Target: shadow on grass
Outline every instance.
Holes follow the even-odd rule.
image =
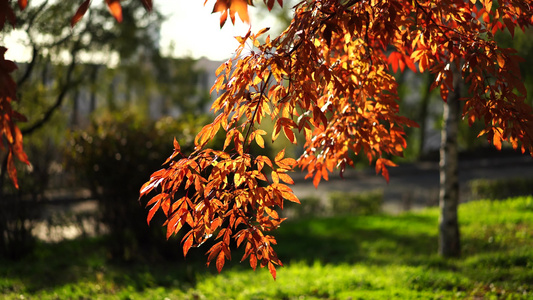
[[[310,263],[317,261],[327,264],[354,263],[359,263],[384,265],[398,263],[415,263],[421,256],[426,258],[434,254],[437,250],[436,224],[434,218],[428,216],[408,215],[396,216],[379,215],[375,216],[347,216],[331,218],[312,219],[288,222],[275,233],[278,242],[277,251],[281,260],[286,262],[299,261]]]
[[[179,259],[170,261],[152,260],[148,258],[144,260],[125,261],[109,260],[108,255],[106,237],[70,240],[52,244],[39,244],[33,254],[20,261],[0,260],[0,294],[15,292],[20,289],[20,292],[33,293],[43,290],[52,290],[57,287],[86,282],[107,284],[107,289],[118,290],[126,287],[139,290],[151,287],[178,287],[187,288],[195,284],[195,269],[205,269],[205,264],[200,262],[203,258],[203,253],[193,254],[187,260]],[[180,251],[176,241],[170,241],[168,247],[175,247],[176,251]]]
[[[414,214],[362,216],[348,216],[287,221],[274,234],[279,242],[275,248],[281,260],[288,265],[295,263],[330,265],[360,264],[379,266],[409,265],[422,268],[423,274],[413,277],[408,285],[420,289],[446,289],[449,285],[466,289],[472,286],[459,285],[451,274],[459,273],[470,282],[481,282],[488,287],[491,282],[516,282],[533,285],[533,250],[530,231],[533,227],[530,223],[506,227],[499,225],[466,227],[463,239],[464,257],[456,260],[441,259],[437,254],[437,211]],[[195,287],[198,275],[216,273],[215,267],[205,268],[207,245],[190,251],[186,260],[165,261],[141,260],[126,262],[109,261],[106,256],[106,238],[67,241],[56,244],[40,244],[33,255],[20,262],[0,261],[0,294],[18,292],[34,294],[42,290],[51,290],[56,287],[87,282],[102,285],[108,294],[128,288],[138,291],[154,287],[165,287],[184,290]],[[238,263],[243,253],[240,248],[233,255],[233,260],[224,269],[249,270],[248,262]],[[168,243],[169,248],[181,251],[178,239],[171,239]]]

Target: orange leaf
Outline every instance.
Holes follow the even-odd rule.
[[[7,169],[9,176],[13,183],[16,189],[20,188],[19,187],[17,177],[17,173],[13,158],[12,151],[10,151],[8,155],[7,162]]]
[[[90,4],[90,0],[85,0],[80,6],[71,20],[71,27],[74,27],[75,24],[79,22],[86,12]]]
[[[217,1],[214,6],[213,9],[212,13],[221,12],[223,12],[227,10],[228,9],[228,5],[227,0],[217,0]]]
[[[281,193],[284,199],[298,204],[302,204],[301,203],[297,197],[296,197],[292,191],[290,192],[286,191],[282,191]]]
[[[293,180],[288,174],[284,173],[277,173],[279,177],[279,179],[280,179],[285,182],[289,184],[294,184],[294,181]]]
[[[222,242],[219,242],[217,243],[211,247],[209,251],[207,252],[209,255],[207,261],[208,259],[208,265],[216,256],[216,255],[220,253],[222,245]]]
[[[106,0],[107,5],[110,11],[110,12],[113,16],[118,22],[122,22],[122,9],[120,4],[120,0]]]
[[[263,148],[265,147],[264,142],[264,140],[262,136],[258,134],[255,135],[255,140],[259,147]]]
[[[273,263],[271,262],[269,262],[268,265],[269,270],[274,280],[276,279],[276,269]]]
[[[220,27],[222,28],[225,23],[227,19],[228,11],[226,10],[224,10],[221,15],[220,18]]]
[[[501,134],[499,130],[494,130],[493,141],[493,143],[498,150],[501,150],[502,146],[502,143]]]
[[[288,170],[292,169],[297,163],[295,159],[291,158],[285,158],[281,160],[276,162],[280,167]]]
[[[505,64],[505,60],[503,56],[501,55],[497,55],[497,61],[500,68],[503,68]]]
[[[391,161],[387,159],[382,158],[378,158],[376,161],[376,173],[377,175],[380,171],[381,172],[383,177],[386,179],[387,183],[389,182],[389,174],[387,169],[386,166],[393,166],[393,167],[397,166],[396,164]]]
[[[147,224],[149,225],[151,220],[159,208],[160,208],[161,202],[159,201],[154,204],[154,205],[150,210],[147,217]]]
[[[282,149],[275,157],[275,162],[278,163],[276,162],[281,161],[282,157],[283,158],[285,154],[285,149]]]
[[[182,151],[181,150],[180,146],[178,142],[174,136],[173,147],[174,145],[174,150],[178,152]]]
[[[222,251],[220,251],[217,258],[216,263],[216,267],[219,273],[220,273],[225,263],[225,259],[224,252]]]
[[[160,194],[159,194],[155,196],[149,201],[148,202],[145,206],[146,207],[147,207],[159,201],[165,196],[168,194],[164,194],[162,193]]]
[[[191,234],[184,243],[183,246],[183,250],[184,256],[185,258],[187,254],[193,243],[193,235]]]
[[[246,0],[232,0],[230,3],[230,17],[232,21],[233,25],[235,22],[235,15],[237,12],[241,20],[245,23],[249,24],[250,22],[249,16],[248,13],[248,4]]]
[[[220,20],[220,27],[222,28],[226,21],[227,17],[228,4],[227,0],[217,0],[217,1],[214,6],[213,9],[212,13],[220,12],[221,13]]]
[[[316,188],[318,187],[319,183],[321,180],[321,172],[319,169],[315,174],[313,180],[313,184],[315,187]]]

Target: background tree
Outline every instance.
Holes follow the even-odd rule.
[[[117,23],[105,5],[92,6],[87,18],[79,19],[76,27],[70,28],[69,20],[79,6],[79,1],[45,1],[35,7],[29,6],[17,15],[18,33],[14,33],[8,27],[2,35],[17,34],[33,52],[29,62],[19,64],[19,70],[13,73],[19,84],[17,94],[20,101],[12,106],[26,116],[29,122],[21,125],[31,166],[27,168],[19,168],[19,176],[23,179],[17,189],[9,184],[1,182],[0,248],[21,257],[33,248],[25,242],[15,248],[12,240],[3,240],[18,230],[32,241],[30,218],[38,218],[41,205],[51,200],[44,192],[63,190],[61,196],[71,200],[79,199],[78,192],[88,186],[92,197],[98,201],[98,212],[95,216],[95,221],[107,227],[111,236],[109,244],[109,257],[124,259],[136,258],[150,251],[156,252],[159,228],[148,231],[145,224],[131,221],[142,217],[143,211],[135,201],[137,188],[168,152],[163,150],[163,141],[176,136],[183,138],[196,131],[199,122],[207,122],[203,117],[191,118],[191,114],[205,111],[205,103],[211,98],[200,83],[204,71],[196,69],[196,60],[161,57],[158,36],[162,18],[158,11],[147,12],[140,1],[122,1],[121,22]],[[169,115],[176,116],[176,111],[182,114],[178,126],[171,127],[166,120],[156,121],[149,119]],[[76,166],[77,170],[87,170],[78,175],[64,166]],[[71,164],[65,165],[65,147],[73,149],[66,151]],[[57,174],[51,174],[52,165],[60,169]],[[148,142],[140,137],[151,135],[152,139]],[[23,226],[16,230],[7,223]],[[84,149],[84,155],[75,155],[79,149]],[[76,131],[67,136],[69,129]],[[6,171],[0,174],[5,179]]]
[[[31,165],[19,168],[19,174],[23,179],[15,188],[6,181],[7,170],[15,166],[12,153],[23,148],[0,149],[0,208],[0,255],[12,258],[19,258],[30,252],[35,238],[32,234],[33,221],[42,217],[42,204],[49,200],[45,193],[51,189],[64,188],[64,176],[62,165],[65,136],[68,127],[75,128],[87,123],[89,112],[96,109],[96,95],[102,88],[102,83],[113,71],[104,64],[126,61],[133,66],[140,58],[140,53],[156,53],[156,42],[150,28],[159,25],[162,19],[157,11],[147,16],[146,11],[138,1],[131,1],[124,7],[122,23],[118,24],[103,6],[95,6],[91,12],[91,18],[81,21],[80,26],[72,29],[68,22],[79,5],[78,1],[42,1],[17,13],[17,29],[8,26],[0,33],[3,42],[5,37],[15,38],[30,50],[28,63],[18,63],[18,70],[13,70],[13,82],[17,87],[15,102],[9,102],[12,111],[19,111],[29,121],[20,126],[20,137],[25,136],[25,146]],[[84,93],[91,93],[91,110],[82,111]],[[2,121],[2,130],[17,126]],[[3,133],[2,144],[9,141]],[[3,117],[11,112],[2,110]],[[3,6],[1,14],[7,11]],[[0,102],[5,105],[5,97]],[[15,135],[15,142],[19,137]]]
[[[22,35],[27,47],[32,49],[29,62],[21,67],[16,84],[9,88],[24,87],[24,93],[19,89],[18,94],[9,99],[18,99],[20,103],[13,107],[30,118],[30,122],[21,128],[21,133],[28,136],[46,124],[63,104],[68,94],[97,77],[97,69],[87,70],[86,64],[81,66],[80,62],[109,63],[109,53],[116,53],[123,61],[132,60],[132,56],[137,55],[139,51],[152,52],[155,46],[153,34],[146,29],[149,25],[153,26],[161,22],[162,18],[158,13],[147,15],[139,2],[131,1],[125,6],[122,15],[125,21],[117,25],[105,8],[96,6],[90,11],[91,17],[84,20],[76,28],[70,29],[67,21],[72,15],[74,10],[79,6],[79,1],[61,1],[61,3],[46,1],[34,7],[30,6],[17,16],[18,34]],[[9,152],[2,156],[2,168],[11,170],[10,174],[14,175],[15,170],[7,166],[9,161],[14,168]],[[12,33],[7,26],[1,35],[6,36]],[[73,97],[73,107],[77,106],[77,98]],[[2,172],[0,179],[2,184],[6,172]],[[11,8],[7,0],[6,14]],[[5,126],[11,119],[6,119]],[[135,47],[130,46],[133,40]],[[22,150],[21,145],[16,149]]]

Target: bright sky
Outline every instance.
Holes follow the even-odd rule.
[[[204,0],[154,0],[154,4],[166,15],[169,15],[169,19],[163,24],[161,31],[161,45],[164,50],[173,42],[175,47],[174,55],[179,56],[189,55],[195,58],[199,58],[203,56],[215,60],[227,60],[239,45],[234,37],[245,35],[249,29],[249,25],[242,23],[237,16],[235,25],[231,24],[231,20],[228,18],[226,23],[222,29],[220,29],[219,22],[220,13],[212,14],[211,12],[215,1],[210,1],[204,6]],[[257,9],[250,7],[250,16],[252,24],[252,31],[256,32],[260,29],[266,27],[271,26],[277,21],[272,17],[267,17],[266,8],[259,19]],[[260,1],[256,1],[258,5],[265,5]]]
[[[225,60],[231,57],[238,45],[234,37],[245,35],[249,29],[249,25],[242,23],[238,17],[234,26],[229,18],[221,30],[219,23],[219,13],[211,14],[215,0],[209,0],[204,7],[204,0],[154,0],[154,4],[168,18],[163,24],[161,30],[161,39],[160,44],[164,54],[178,57],[189,56],[195,58],[206,57],[212,60]],[[16,35],[6,36],[2,44],[8,48],[6,58],[18,61],[28,61],[31,56],[31,50],[17,42],[26,35],[19,31]],[[253,33],[264,27],[275,27],[277,22],[273,16],[269,16],[266,9],[262,8],[260,15],[257,8],[249,7]],[[38,5],[41,0],[31,0],[28,5]],[[174,44],[174,51],[170,54],[168,49],[171,44]],[[257,1],[256,6],[265,6],[261,1]],[[91,5],[97,5],[96,1]]]

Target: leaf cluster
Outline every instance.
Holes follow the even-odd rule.
[[[263,158],[252,157],[248,150],[252,143],[263,146],[265,132],[257,128],[264,118],[270,118],[274,124],[272,142],[282,134],[292,143],[297,143],[296,133],[303,133],[305,141],[303,155],[291,162],[289,170],[297,166],[306,171],[316,186],[337,168],[342,174],[347,166],[353,166],[353,154],[363,154],[388,181],[388,167],[396,165],[388,158],[402,155],[406,145],[404,128],[418,125],[399,114],[398,84],[390,72],[409,70],[432,73],[435,79],[431,88],[439,88],[442,99],[446,101],[455,80],[464,79],[470,87],[465,102],[463,116],[471,123],[480,118],[486,122],[483,132],[498,149],[504,139],[523,151],[533,150],[533,116],[531,107],[524,103],[525,91],[518,68],[520,60],[512,49],[500,48],[494,40],[494,32],[503,29],[511,31],[531,25],[533,14],[528,1],[506,0],[494,6],[491,0],[477,1],[446,0],[442,1],[345,1],[319,0],[301,2],[295,6],[295,14],[291,24],[278,38],[267,36],[262,43],[258,38],[267,32],[268,28],[236,38],[240,44],[233,59],[228,60],[216,70],[217,79],[212,89],[221,95],[211,106],[217,118],[197,133],[195,150],[189,157],[174,161],[176,155],[181,155],[178,145],[169,160],[170,166],[153,174],[141,191],[141,196],[157,188],[160,194],[149,202],[153,209],[168,209],[169,235],[187,223],[193,228],[184,240],[185,251],[212,235],[221,224],[228,224],[216,237],[223,239],[209,251],[208,261],[216,259],[219,271],[225,259],[230,258],[228,241],[238,225],[244,224],[246,232],[238,231],[234,238],[248,240],[245,257],[249,255],[253,267],[262,241],[269,247],[274,243],[254,230],[270,230],[279,225],[277,218],[273,226],[258,226],[249,222],[238,222],[239,217],[261,224],[261,217],[273,205],[283,206],[276,194],[292,201],[294,194],[276,192],[277,172],[273,173],[266,189],[260,185]],[[235,12],[245,21],[244,1],[216,1],[214,12],[222,12],[222,26],[228,13],[233,22]],[[227,134],[223,151],[211,150],[206,144],[221,130]],[[175,198],[173,190],[180,186],[192,187],[186,198]],[[266,266],[280,264],[276,257],[263,255]],[[459,70],[460,78],[454,78],[454,70]]]

